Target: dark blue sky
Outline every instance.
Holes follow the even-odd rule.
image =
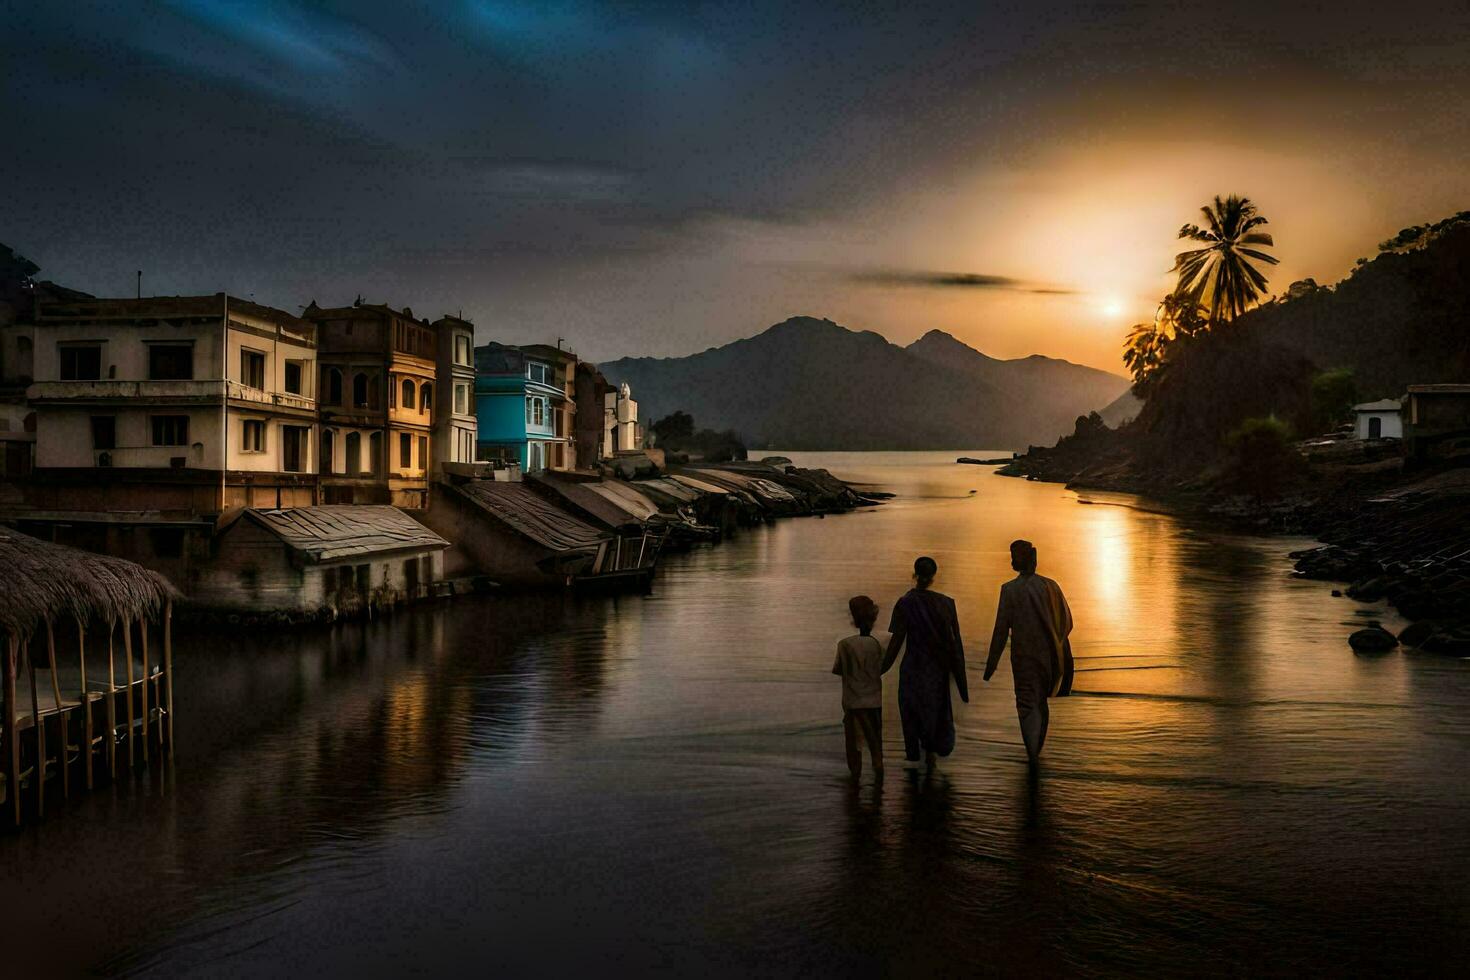
[[[747,334],[794,313],[824,315],[904,341],[939,326],[997,355],[1045,352],[1114,368],[1118,335],[1159,293],[1177,227],[1212,193],[1248,192],[1272,219],[1283,261],[1276,287],[1301,274],[1332,280],[1396,228],[1468,206],[1470,11],[1466,4],[1217,4],[1173,3],[835,4],[361,3],[173,1],[156,3],[6,3],[0,70],[4,82],[1,239],[43,266],[43,275],[100,294],[130,294],[138,267],[150,293],[231,291],[286,308],[366,297],[432,314],[463,309],[484,339],[545,340],[564,335],[587,356],[684,353]],[[925,285],[929,271],[1002,277],[970,286]]]

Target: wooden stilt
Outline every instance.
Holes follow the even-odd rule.
[[[46,746],[45,727],[41,719],[33,658],[28,642],[25,653],[32,711],[33,729],[35,733],[36,759],[33,769],[36,779],[37,817],[44,816]]]
[[[85,655],[85,625],[79,617],[77,621],[80,676],[80,699],[83,712],[83,750],[82,757],[84,761],[86,787],[90,792],[94,786],[93,762],[94,738],[92,705],[87,683]]]
[[[62,707],[62,702],[57,667],[53,625],[49,619],[46,622],[46,636],[49,671],[60,737],[60,743],[58,753],[58,761],[62,782],[64,799],[69,799],[69,770],[68,759],[69,737],[66,714]]]
[[[165,683],[167,722],[167,747],[171,757],[175,749],[174,736],[174,705],[172,681],[171,601],[166,601],[164,609],[163,632]]]
[[[131,633],[131,620],[123,618],[123,631],[127,686],[126,699],[126,715],[129,771],[135,766],[134,709],[134,680]]]
[[[18,638],[13,634],[8,637],[3,683],[4,706],[3,727],[7,788],[14,824],[19,825],[21,818],[20,795],[20,755],[16,720],[17,710],[16,676],[18,653]]]
[[[106,703],[106,720],[108,728],[107,748],[109,779],[116,779],[116,714],[115,695],[116,691],[115,674],[114,638],[117,621],[109,621],[108,642],[108,695]]]
[[[146,616],[140,618],[139,622],[142,662],[142,682],[141,686],[142,708],[141,718],[142,728],[142,756],[145,764],[149,762],[149,694],[151,682],[148,642],[148,622]]]

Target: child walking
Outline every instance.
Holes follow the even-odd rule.
[[[851,773],[855,778],[861,775],[864,743],[870,754],[875,775],[881,777],[884,771],[882,755],[882,663],[888,640],[887,634],[874,634],[873,629],[878,617],[878,605],[866,595],[853,597],[848,604],[852,622],[860,632],[839,641],[832,672],[842,678],[842,700],[847,761]]]

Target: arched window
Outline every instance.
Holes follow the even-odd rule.
[[[345,445],[344,454],[344,471],[347,476],[357,476],[361,470],[361,437],[359,433],[354,431],[347,434],[344,441]]]
[[[369,381],[368,406],[373,409],[377,409],[381,407],[381,388],[379,376],[375,375]]]
[[[432,384],[426,382],[421,385],[420,394],[421,406],[420,410],[424,412],[430,411],[432,407],[433,392],[433,388]]]
[[[335,439],[335,431],[331,429],[323,429],[320,438],[320,467],[319,472],[323,475],[329,475],[333,473],[334,469]]]
[[[400,404],[405,411],[412,411],[415,407],[415,390],[414,383],[409,379],[404,379],[401,386],[402,394]]]
[[[353,407],[364,408],[369,406],[369,382],[366,374],[359,372],[353,376]]]
[[[383,455],[383,437],[382,432],[371,432],[369,443],[370,471],[373,476],[378,476],[382,475]]]
[[[335,406],[342,406],[343,388],[343,379],[341,371],[337,368],[333,367],[327,370],[327,382],[325,386],[327,395],[326,403]]]

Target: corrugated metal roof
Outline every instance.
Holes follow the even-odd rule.
[[[612,501],[641,520],[648,520],[660,513],[658,506],[648,497],[630,484],[618,480],[608,479],[601,482],[587,485],[589,489]]]
[[[560,550],[596,548],[608,535],[552,504],[523,483],[487,481],[471,481],[455,488],[467,498],[517,532],[549,549]]]
[[[287,546],[319,563],[357,556],[408,550],[436,550],[449,547],[447,541],[397,508],[385,505],[325,505],[309,507],[265,510],[248,509],[246,515],[282,539]]]
[[[645,520],[647,515],[635,514],[619,500],[609,498],[605,493],[598,492],[598,484],[593,482],[572,481],[550,474],[529,474],[523,479],[527,483],[545,488],[556,496],[552,501],[565,500],[577,514],[590,516],[594,523],[600,522],[610,528],[618,528]]]

